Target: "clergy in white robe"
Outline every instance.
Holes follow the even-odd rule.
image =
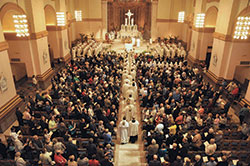
[[[72,50],[72,54],[73,60],[76,56],[76,47],[73,47]]]
[[[129,123],[129,131],[130,141],[131,143],[135,143],[136,142],[138,138],[138,134],[139,122],[133,118]]]
[[[128,143],[129,138],[128,136],[128,132],[129,124],[126,120],[126,118],[125,116],[121,122],[120,121],[118,128],[119,126],[120,140],[122,144],[124,144]]]
[[[77,56],[80,57],[81,55],[82,50],[80,46],[77,50]]]
[[[131,98],[134,100],[136,99],[136,95],[135,91],[132,90],[132,85],[126,92],[125,90],[124,97],[126,98],[130,97]]]
[[[124,110],[125,111],[125,115],[126,115],[128,121],[130,121],[132,118],[133,117],[135,116],[136,108],[134,105],[135,104],[129,104],[131,105],[127,105]]]
[[[122,88],[122,92],[125,94],[127,90],[131,87],[131,83],[127,83],[127,82],[123,84]]]

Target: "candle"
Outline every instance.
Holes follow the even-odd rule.
[[[132,17],[131,21],[132,27],[134,24],[134,19]]]
[[[125,25],[127,25],[127,18],[125,18]]]

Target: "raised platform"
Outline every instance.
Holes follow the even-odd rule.
[[[112,42],[111,46],[111,50],[113,50],[117,52],[118,53],[124,52],[125,50],[125,45],[120,39],[116,39]],[[147,43],[143,41],[141,41],[140,46],[141,47],[138,47],[134,46],[133,49],[134,47],[134,52],[137,53],[142,53],[142,52],[147,50]]]

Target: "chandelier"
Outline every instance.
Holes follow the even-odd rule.
[[[198,28],[203,28],[204,26],[205,14],[203,13],[198,13],[196,17],[195,27]]]
[[[75,17],[76,21],[82,21],[82,11],[80,10],[75,10]]]
[[[27,21],[27,16],[25,15],[13,15],[14,23],[17,38],[18,37],[25,37],[30,35],[29,33]]]
[[[178,22],[183,23],[184,21],[185,13],[186,12],[182,11],[178,13]]]
[[[248,37],[249,30],[250,24],[250,17],[238,17],[237,19],[236,28],[235,26],[234,37],[232,38],[237,39],[247,39]]]
[[[56,12],[57,22],[57,26],[64,26],[66,25],[65,21],[66,23],[65,17],[65,13],[63,12]]]

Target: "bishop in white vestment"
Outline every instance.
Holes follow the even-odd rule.
[[[118,128],[119,126],[119,131],[120,135],[121,143],[124,144],[128,143],[129,138],[128,136],[128,132],[129,124],[126,120],[126,118],[125,116],[121,122],[120,121]]]

